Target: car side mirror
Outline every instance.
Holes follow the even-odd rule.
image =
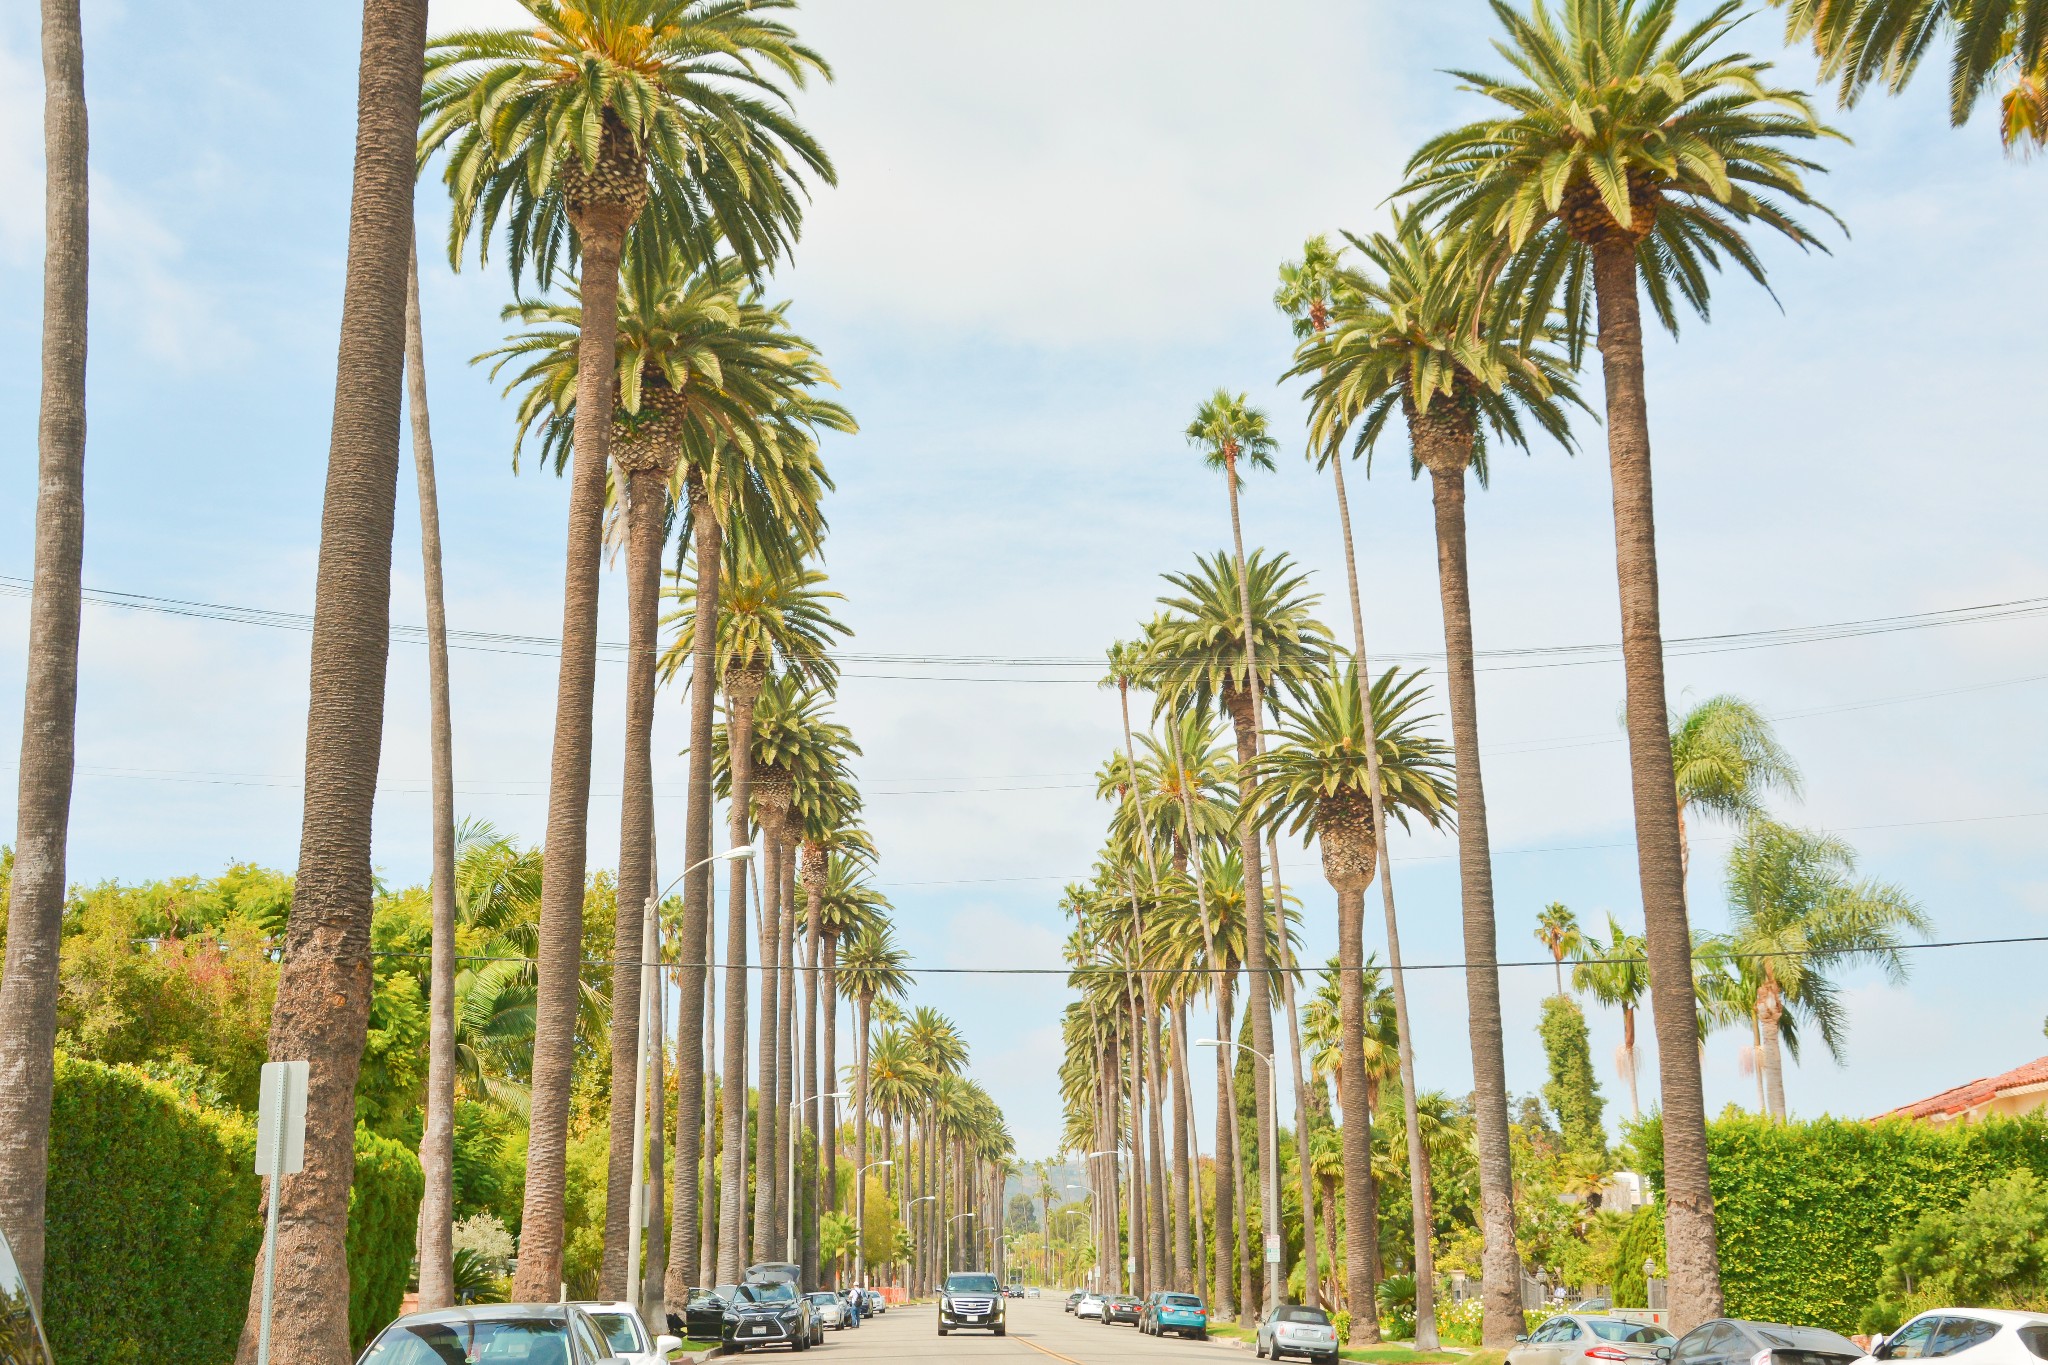
[[[1518,1344],[1527,1343],[1530,1339],[1528,1334],[1521,1334],[1516,1337],[1516,1341]]]
[[[665,1334],[657,1337],[654,1346],[654,1354],[659,1358],[666,1358],[670,1353],[680,1349],[683,1345],[683,1341],[676,1336]]]
[[[1667,1362],[1673,1359],[1674,1353],[1674,1347],[1668,1345],[1660,1346],[1656,1349],[1656,1356],[1658,1360]]]

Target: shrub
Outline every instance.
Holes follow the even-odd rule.
[[[211,1111],[133,1068],[104,1065],[59,1054],[56,1064],[51,1133],[45,1321],[59,1365],[112,1365],[159,1360],[218,1365],[233,1359],[248,1308],[252,1271],[261,1241],[260,1184],[252,1169],[254,1132],[243,1115]]]
[[[1882,1249],[1885,1291],[1903,1298],[2033,1310],[2048,1300],[2048,1191],[2030,1168],[2021,1167],[1970,1193],[1959,1208],[1930,1210]]]
[[[107,1065],[58,1054],[53,1108],[45,1317],[59,1365],[112,1365],[163,1360],[189,1365],[224,1365],[233,1360],[244,1321],[263,1231],[262,1185],[253,1171],[254,1129],[246,1114],[211,1109],[133,1067]],[[358,1128],[347,1244],[351,1273],[350,1328],[358,1346],[396,1314],[406,1283],[423,1181],[412,1151]]]
[[[1613,1260],[1606,1274],[1616,1306],[1643,1307],[1649,1304],[1646,1277],[1643,1268],[1646,1259],[1662,1267],[1665,1259],[1663,1209],[1656,1205],[1645,1205],[1632,1214],[1616,1243]]]

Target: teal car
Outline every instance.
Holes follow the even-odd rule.
[[[1148,1296],[1138,1324],[1140,1332],[1162,1337],[1171,1333],[1207,1340],[1208,1324],[1206,1310],[1200,1298],[1192,1294],[1160,1291]]]

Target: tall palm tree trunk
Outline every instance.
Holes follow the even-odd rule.
[[[638,1121],[642,968],[643,940],[654,888],[652,862],[654,832],[652,746],[660,609],[660,583],[670,462],[654,441],[617,442],[614,451],[625,477],[627,554],[628,640],[621,824],[614,931],[610,1051],[611,1083],[604,1239],[600,1267],[600,1298],[620,1302],[638,1291],[627,1280],[634,1202],[642,1193],[634,1188],[634,1132]]]
[[[1168,1033],[1173,1055],[1166,1069],[1171,1088],[1173,1111],[1173,1223],[1174,1239],[1172,1287],[1178,1292],[1193,1293],[1198,1282],[1194,1252],[1193,1218],[1198,1217],[1199,1193],[1192,1185],[1197,1169],[1190,1156],[1191,1097],[1186,1086],[1187,1039],[1178,1001],[1168,1013]]]
[[[857,1273],[865,1275],[866,1202],[865,1198],[867,1178],[863,1172],[869,1161],[869,1055],[872,994],[862,990],[857,1003],[857,1034],[855,1040],[856,1081],[854,1099],[856,1123],[854,1138],[855,1143],[854,1214],[862,1252],[857,1262]],[[889,1132],[884,1124],[884,1139],[886,1144]],[[883,1155],[886,1160],[892,1154],[885,1150]],[[887,1172],[894,1170],[891,1166],[882,1168]]]
[[[781,1259],[776,1194],[780,1164],[778,1148],[782,1102],[778,1072],[782,1051],[777,1033],[781,976],[777,951],[780,943],[782,842],[765,804],[761,815],[762,841],[766,857],[761,873],[761,899],[757,929],[762,960],[757,1050],[757,1115],[754,1156],[753,1256],[760,1260]]]
[[[1714,1209],[1708,1174],[1698,1033],[1664,672],[1649,435],[1642,355],[1642,334],[1634,240],[1615,236],[1593,244],[1593,261],[1613,498],[1633,803],[1655,1030],[1659,1057],[1665,1165],[1665,1216],[1672,1329],[1681,1333],[1723,1311]]]
[[[664,1219],[666,1103],[665,1075],[666,1053],[664,994],[660,970],[656,970],[654,998],[646,1003],[651,1037],[649,1056],[646,1174],[647,1192],[647,1218],[645,1251],[639,1284],[633,1287],[633,1300],[641,1306],[645,1322],[664,1322],[665,1278],[669,1229]],[[658,892],[658,876],[651,875],[651,881]]]
[[[1371,1331],[1378,1332],[1372,1282],[1377,1274],[1377,1213],[1363,1219],[1353,1184],[1371,1188],[1368,1084],[1362,1051],[1364,1017],[1362,916],[1363,888],[1352,921],[1359,927],[1347,954],[1344,944],[1344,908],[1340,897],[1340,1025],[1344,1037],[1361,1039],[1357,1048],[1346,1045],[1340,1067],[1340,1094],[1346,1130],[1343,1144],[1346,1191],[1347,1253],[1347,1297],[1369,1306],[1364,1314]],[[1391,868],[1390,839],[1378,836],[1375,862],[1381,890],[1389,956],[1389,976],[1395,1003],[1398,1057],[1402,1082],[1410,1183],[1416,1305],[1416,1350],[1434,1350],[1439,1346],[1434,1307],[1434,1267],[1427,1159],[1419,1124],[1413,1038],[1409,1017]],[[1331,460],[1343,544],[1367,754],[1368,784],[1374,831],[1387,829],[1377,736],[1370,694],[1370,664],[1366,644],[1352,524],[1340,459]],[[1361,1222],[1369,1233],[1370,1267],[1364,1278],[1359,1275]],[[1362,1120],[1368,1139],[1361,1155],[1349,1133],[1356,1113]]]
[[[1767,973],[1758,991],[1754,1011],[1755,1028],[1761,1045],[1758,1070],[1763,1079],[1769,1115],[1782,1123],[1787,1117],[1784,1083],[1780,1025],[1783,1012],[1783,997],[1776,983]]]
[[[1278,1154],[1273,1148],[1275,1094],[1270,1062],[1275,1055],[1259,840],[1254,822],[1245,820],[1240,831],[1246,898],[1246,961],[1253,1046],[1268,1062],[1263,1071],[1255,1065],[1253,1079],[1256,1144],[1259,1152],[1261,1228],[1268,1236],[1278,1230]],[[1225,463],[1247,678],[1239,704],[1231,709],[1238,750],[1240,808],[1249,811],[1256,807],[1257,782],[1248,765],[1260,751],[1261,681],[1257,661],[1237,486],[1235,455]],[[1279,1302],[1279,1266],[1260,1255],[1264,1266],[1264,1303]]]
[[[34,573],[18,786],[16,851],[9,898],[4,979],[0,979],[0,1221],[33,1297],[41,1300],[61,925],[75,760],[78,656],[82,594],[88,262],[88,132],[78,0],[41,0],[41,41],[45,81],[46,239]]]
[[[719,1198],[722,1120],[719,1110],[721,1089],[716,1061],[721,1041],[712,1034],[717,1024],[717,975],[710,965],[716,962],[716,931],[715,882],[706,882],[703,946],[700,961],[704,965],[702,1037],[700,1045],[704,1061],[703,1075],[700,1167],[692,1170],[702,1182],[701,1201],[697,1210],[698,1260],[686,1279],[715,1275],[720,1243]],[[665,1297],[670,1304],[686,1303],[689,1285],[676,1285],[678,1270],[673,1257],[664,1286]],[[678,1215],[672,1220],[680,1230],[692,1225]],[[684,1103],[679,1093],[679,1110]]]
[[[839,999],[837,980],[837,934],[825,934],[821,943],[821,979],[819,986],[822,1009],[821,1071],[823,1085],[827,1094],[838,1094],[839,1086],[836,1054]],[[837,1212],[841,1198],[837,1183],[838,1101],[834,1099],[823,1102],[821,1170],[825,1209]]]
[[[615,393],[618,275],[623,242],[639,203],[615,203],[596,188],[605,182],[592,176],[591,198],[572,213],[583,252],[579,284],[582,309],[563,609],[564,616],[545,842],[528,1154],[518,1263],[511,1297],[520,1302],[550,1302],[559,1298],[565,1225],[566,1162],[581,965],[603,514]],[[618,155],[608,129],[599,163]],[[644,199],[644,176],[628,179]]]
[[[454,882],[455,841],[448,647],[437,487],[431,439],[415,242],[408,260],[405,362],[412,448],[418,491],[428,649],[431,784],[432,906],[429,976],[429,1060],[420,1157],[424,1181],[419,1233],[419,1302],[423,1310],[453,1305],[453,1150],[456,1073],[455,1039],[456,913]]]
[[[1216,1130],[1215,1187],[1214,1284],[1213,1296],[1218,1317],[1240,1316],[1246,1302],[1239,1297],[1240,1242],[1244,1207],[1242,1146],[1239,1140],[1237,1114],[1226,1049],[1217,1048],[1215,1059]],[[1233,1038],[1232,992],[1235,964],[1224,964],[1216,977],[1218,1039]]]
[[[1283,1000],[1289,1030],[1289,1051],[1295,1100],[1296,1150],[1303,1215],[1303,1260],[1306,1301],[1311,1306],[1320,1306],[1320,1280],[1316,1231],[1318,1215],[1310,1155],[1309,1094],[1301,1059],[1301,1037],[1291,968],[1282,974]]]
[[[746,1265],[747,1057],[746,1025],[748,984],[746,954],[748,860],[733,861],[728,898],[723,1055],[722,1176],[720,1194],[721,1239],[716,1283],[737,1283]],[[751,837],[751,747],[754,705],[764,680],[757,671],[733,669],[726,676],[730,773],[729,821],[732,847],[748,844]],[[766,887],[765,868],[759,881]]]
[[[791,1211],[802,1207],[798,1187],[798,1155],[808,1098],[799,1079],[804,1062],[798,1050],[797,1004],[796,885],[797,845],[793,839],[785,838],[781,863],[784,885],[782,889],[779,950],[780,972],[780,1009],[778,1013],[778,1083],[782,1093],[777,1152],[781,1172],[777,1190],[777,1223],[784,1259],[796,1259],[788,1243]]]
[[[1171,1282],[1168,1210],[1170,1199],[1163,1112],[1164,1088],[1162,1077],[1161,1031],[1155,998],[1148,979],[1145,995],[1145,1038],[1147,1119],[1149,1127],[1148,1169],[1150,1174],[1148,1219],[1150,1239],[1148,1250],[1150,1258],[1148,1289],[1159,1289]]]
[[[1198,1127],[1194,1118],[1196,1101],[1193,1087],[1189,1033],[1185,1002],[1177,1003],[1173,1021],[1176,1050],[1179,1056],[1180,1096],[1183,1102],[1186,1122],[1184,1131],[1190,1166],[1187,1191],[1192,1227],[1192,1257],[1184,1292],[1199,1293],[1207,1278],[1209,1255],[1202,1184],[1202,1167]]]
[[[697,573],[691,644],[689,747],[684,845],[684,908],[681,929],[683,948],[678,996],[677,1049],[676,1179],[671,1216],[674,1234],[664,1281],[664,1296],[669,1305],[683,1306],[689,1290],[715,1259],[703,1249],[710,1245],[711,1220],[700,1204],[698,1170],[703,1162],[705,1189],[712,1183],[703,1140],[715,1068],[704,1044],[709,1011],[706,999],[715,992],[710,967],[715,930],[710,906],[715,868],[710,862],[713,821],[713,733],[717,672],[715,652],[722,555],[722,533],[698,468],[691,466],[685,481]],[[701,1223],[706,1235],[701,1241],[694,1233]]]
[[[349,1357],[349,1297],[344,1240],[354,1164],[355,1094],[370,1005],[371,829],[383,725],[402,392],[405,297],[412,238],[415,138],[423,77],[426,7],[422,0],[365,0],[358,95],[358,124],[333,421],[323,508],[311,658],[301,847],[268,1043],[270,1058],[310,1062],[303,1167],[280,1191],[272,1360],[279,1365],[323,1365]],[[10,933],[7,995],[29,995],[0,1011],[6,1038],[36,1038],[32,967]],[[264,1284],[260,1269],[253,1279],[240,1359],[253,1360]],[[72,206],[72,188],[53,165],[52,214]],[[75,77],[75,61],[60,47],[50,59],[56,81]],[[54,715],[37,738],[56,745]],[[26,1061],[6,1081],[19,1087],[29,1071]],[[38,859],[50,858],[48,835],[39,833]],[[64,21],[64,11],[52,7],[45,20]]]
[[[1473,1056],[1475,1141],[1480,1187],[1480,1226],[1483,1237],[1483,1345],[1489,1349],[1510,1349],[1524,1329],[1520,1289],[1521,1263],[1516,1249],[1511,1161],[1489,840],[1479,741],[1465,513],[1466,472],[1472,458],[1472,431],[1461,413],[1453,417],[1410,417],[1418,460],[1431,471],[1457,792],[1457,823],[1469,1036]]]

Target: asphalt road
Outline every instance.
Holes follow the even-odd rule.
[[[1178,1361],[1182,1365],[1229,1365],[1233,1355],[1252,1365],[1249,1355],[1218,1344],[1140,1335],[1133,1326],[1103,1326],[1092,1320],[1077,1320],[1063,1313],[1063,1296],[1049,1295],[1009,1301],[1007,1335],[1000,1339],[986,1332],[956,1331],[941,1339],[936,1332],[936,1309],[930,1305],[898,1307],[854,1330],[827,1333],[823,1358],[811,1357],[805,1365],[897,1365],[903,1361],[1000,1362],[1004,1365],[1122,1365],[1122,1361]],[[772,1351],[755,1355],[763,1365]]]

